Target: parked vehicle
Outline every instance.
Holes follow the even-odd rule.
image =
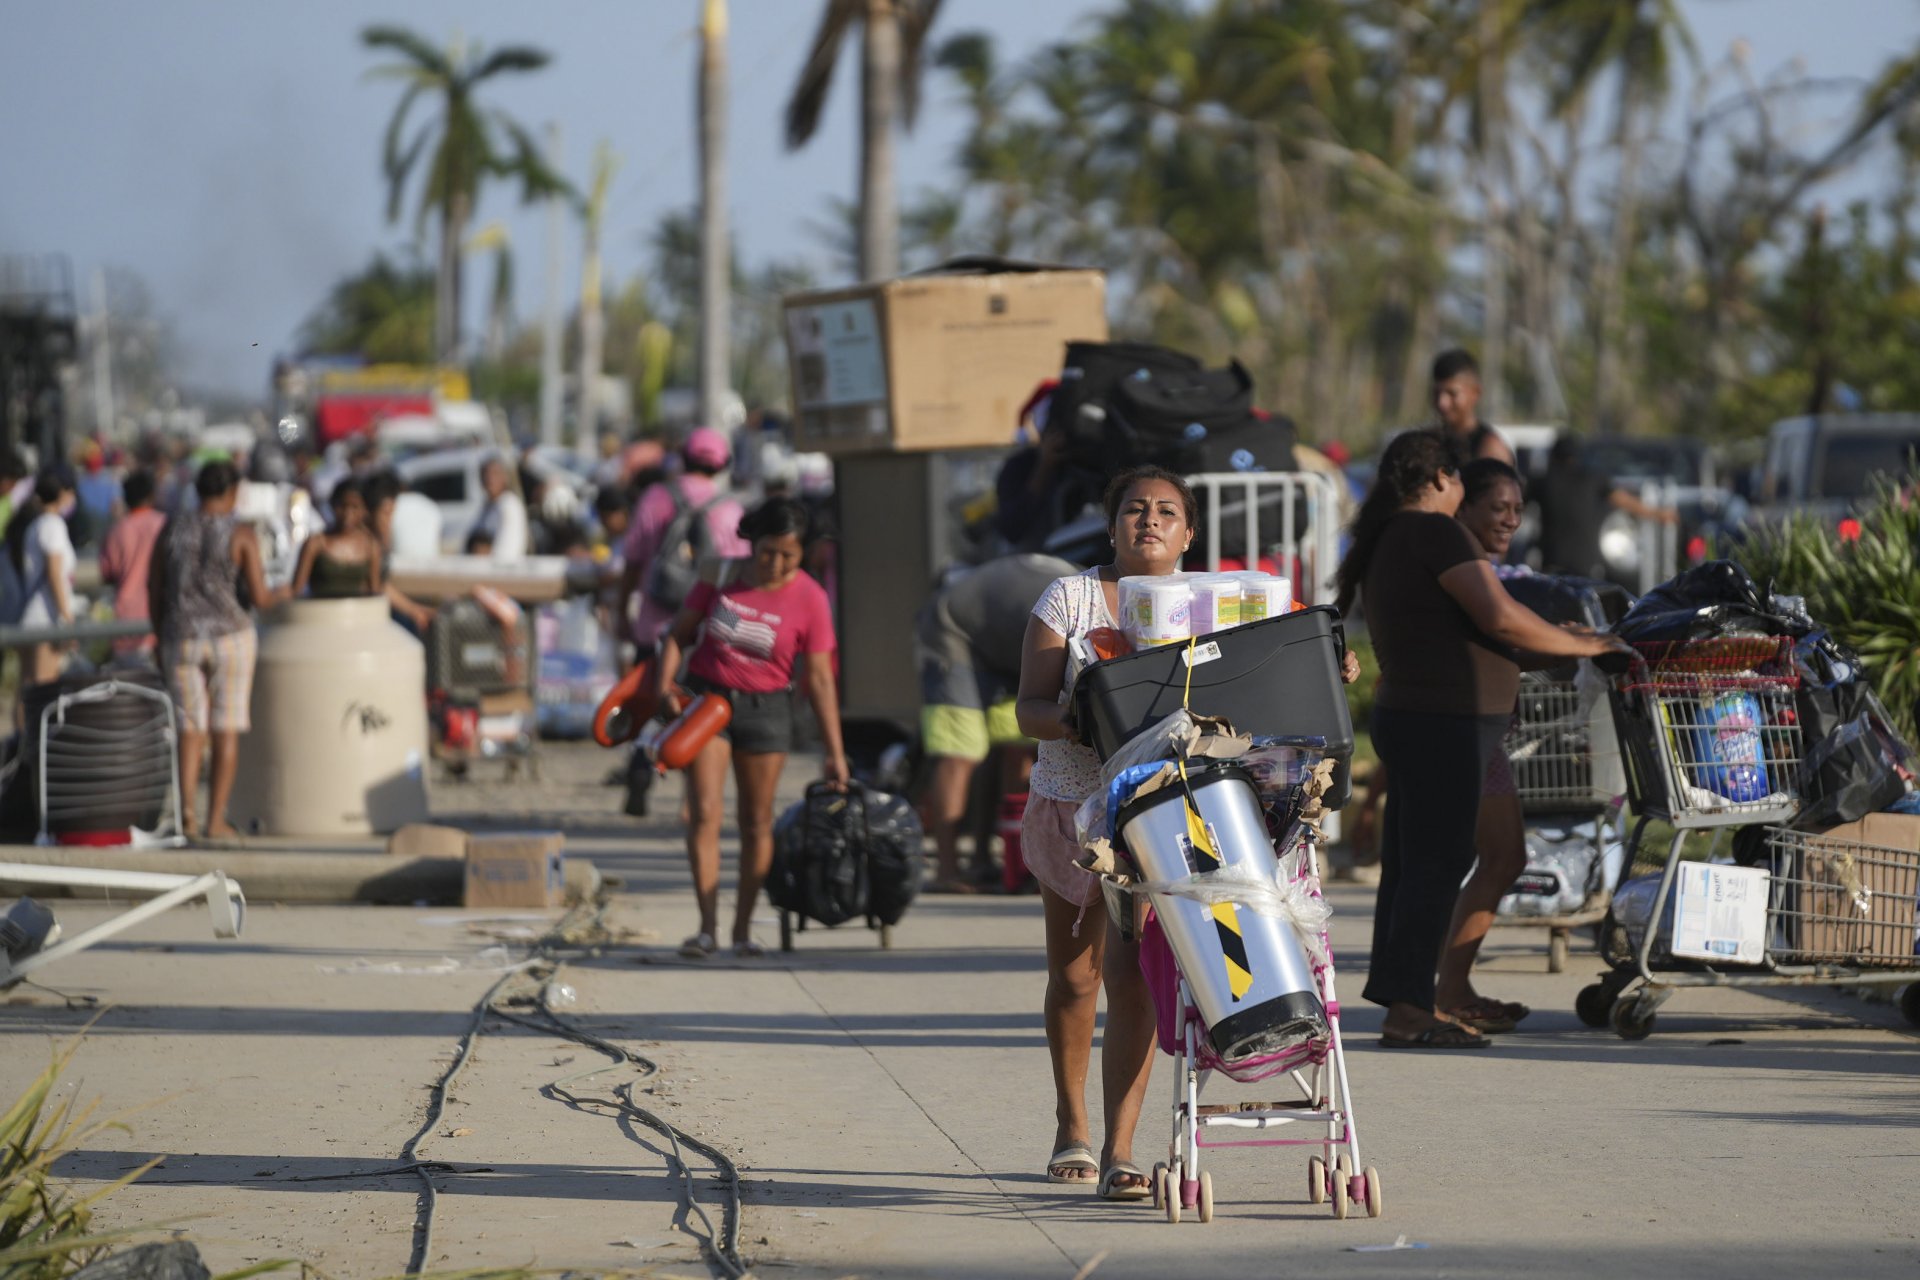
[[[1872,497],[1876,481],[1897,481],[1913,472],[1920,457],[1920,414],[1819,415],[1782,420],[1771,427],[1756,502],[1762,519],[1775,519],[1802,512],[1838,522],[1851,516],[1859,504]]]
[[[508,456],[493,448],[475,447],[424,453],[400,461],[395,469],[412,490],[425,495],[440,508],[442,519],[442,551],[458,555],[487,501],[480,479],[482,467],[490,458]],[[526,468],[539,478],[565,486],[579,498],[577,505],[585,508],[590,496],[584,490],[584,481],[550,455],[536,453],[525,460]]]

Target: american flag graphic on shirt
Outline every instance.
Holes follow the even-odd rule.
[[[755,615],[751,618],[743,616],[742,608],[729,599],[723,598],[715,604],[709,618],[709,628],[719,641],[741,653],[765,661],[770,661],[774,654],[778,627],[782,619],[777,615],[746,609]]]

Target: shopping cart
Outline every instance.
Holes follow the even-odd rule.
[[[1680,987],[1806,985],[1860,981],[1867,969],[1855,954],[1842,963],[1833,926],[1854,924],[1832,886],[1846,887],[1830,857],[1811,867],[1808,851],[1822,839],[1779,830],[1771,835],[1772,866],[1744,874],[1764,877],[1765,943],[1756,953],[1681,954],[1675,943],[1675,886],[1685,839],[1695,831],[1751,826],[1775,827],[1795,816],[1802,743],[1794,697],[1797,686],[1791,639],[1761,638],[1638,645],[1628,672],[1614,680],[1610,701],[1626,765],[1628,799],[1637,816],[1627,842],[1627,865],[1631,866],[1650,823],[1659,819],[1673,828],[1667,859],[1636,937],[1617,911],[1602,934],[1602,953],[1613,969],[1578,995],[1575,1012],[1590,1027],[1610,1026],[1625,1039],[1642,1039],[1652,1032],[1656,1010]],[[1905,951],[1886,950],[1883,958],[1906,969],[1873,974],[1872,981],[1903,982],[1920,964],[1911,960],[1914,908],[1913,853],[1879,850],[1853,853],[1853,866],[1864,856],[1907,868],[1891,896],[1908,932]]]
[[[1618,740],[1604,699],[1583,700],[1575,680],[1553,671],[1522,674],[1515,723],[1502,746],[1511,764],[1516,792],[1529,831],[1529,864],[1502,903],[1497,925],[1549,929],[1548,971],[1557,974],[1566,967],[1572,931],[1599,922],[1605,915],[1613,886],[1607,850],[1615,838],[1626,787]],[[1534,854],[1537,847],[1549,844],[1548,833],[1556,833],[1543,860]]]

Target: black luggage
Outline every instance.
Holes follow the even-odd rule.
[[[891,947],[891,927],[902,918],[918,892],[922,876],[922,826],[911,804],[903,798],[852,783],[842,792],[820,782],[809,786],[804,799],[791,806],[775,823],[773,859],[766,886],[768,898],[779,914],[782,951],[791,951],[795,916],[802,932],[811,921],[831,928],[859,916],[879,932],[882,947]]]
[[[1183,473],[1223,470],[1291,470],[1291,422],[1263,420],[1254,413],[1252,378],[1237,360],[1219,369],[1206,369],[1192,356],[1148,343],[1070,343],[1061,381],[1049,409],[1049,424],[1068,433],[1070,462],[1109,475],[1135,465],[1156,464]]]

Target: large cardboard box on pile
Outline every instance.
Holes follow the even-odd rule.
[[[797,441],[802,450],[840,454],[960,449],[1006,445],[1014,435],[1019,409],[1042,381],[1059,376],[1067,342],[1106,340],[1105,276],[1097,270],[1037,267],[994,261],[965,260],[932,271],[866,285],[789,296],[784,303]]]
[[[556,908],[564,904],[564,836],[557,832],[525,832],[517,833],[473,835],[468,842],[464,902],[467,908]]]
[[[1805,883],[1793,913],[1798,925],[1794,948],[1801,958],[1876,967],[1908,967],[1920,962],[1920,920],[1916,920],[1916,899],[1920,897],[1920,816],[1880,812],[1807,838],[1804,864],[1798,876]]]

